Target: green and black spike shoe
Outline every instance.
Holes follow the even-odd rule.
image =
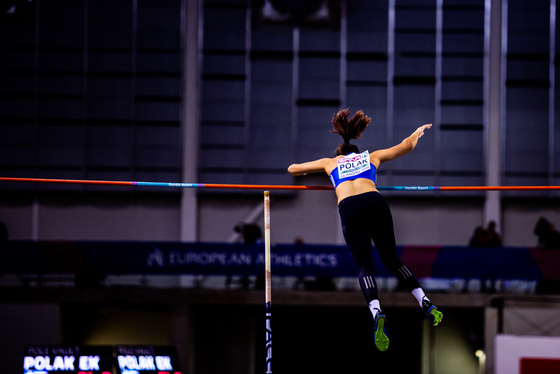
[[[389,346],[389,339],[386,333],[386,318],[384,314],[378,313],[375,319],[375,344],[379,351],[386,351]]]
[[[422,301],[422,308],[426,315],[429,319],[432,326],[437,326],[442,322],[443,318],[443,313],[434,305],[428,300],[424,298]]]

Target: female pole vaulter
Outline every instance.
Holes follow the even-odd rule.
[[[347,245],[359,270],[359,284],[375,320],[375,344],[380,351],[386,351],[389,346],[389,339],[386,332],[387,317],[381,311],[372,255],[372,240],[383,263],[412,294],[416,299],[433,326],[437,326],[443,320],[443,314],[428,298],[410,269],[401,261],[397,254],[392,217],[389,206],[376,188],[377,169],[384,163],[405,155],[414,149],[425,130],[431,128],[431,123],[421,126],[399,144],[386,149],[360,152],[357,146],[350,143],[351,139],[359,139],[371,120],[360,110],[349,120],[349,109],[339,111],[333,117],[334,133],[339,134],[344,140],[336,150],[336,157],[319,159],[289,166],[288,171],[293,175],[298,176],[310,173],[324,172],[328,174],[335,188],[344,237]]]

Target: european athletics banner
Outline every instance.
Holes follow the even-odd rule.
[[[254,245],[219,243],[139,242],[72,241],[11,241],[0,246],[0,274],[73,274],[90,272],[107,275],[132,274],[190,274],[213,275],[261,275],[264,268],[264,244]],[[419,278],[480,278],[537,280],[541,279],[560,280],[560,250],[549,250],[522,247],[476,248],[449,246],[399,246],[397,250],[400,257]],[[357,275],[357,269],[345,245],[276,244],[271,247],[271,265],[274,275],[287,276],[327,275],[337,277]],[[376,276],[392,276],[380,261],[376,250],[372,248]]]
[[[249,245],[241,244],[211,243],[143,242],[126,242],[64,241],[60,242],[48,241],[12,241],[0,248],[0,273],[60,273],[93,272],[100,274],[190,274],[213,275],[257,275],[263,273],[264,263],[264,244]],[[356,274],[356,268],[345,246],[311,245],[275,245],[271,252],[271,264],[276,275],[329,275],[348,276]]]

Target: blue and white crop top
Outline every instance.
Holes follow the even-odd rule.
[[[353,153],[337,159],[337,166],[330,174],[330,178],[335,190],[341,182],[363,178],[369,179],[376,183],[376,167],[370,162],[369,153],[367,150],[359,154]]]

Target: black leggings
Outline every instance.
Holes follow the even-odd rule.
[[[421,286],[410,270],[398,257],[396,247],[392,217],[390,209],[384,198],[377,192],[368,192],[346,198],[339,203],[339,210],[344,237],[347,245],[359,270],[359,283],[367,303],[378,298],[378,290],[374,275],[374,267],[372,253],[372,240],[384,265],[410,291]]]

